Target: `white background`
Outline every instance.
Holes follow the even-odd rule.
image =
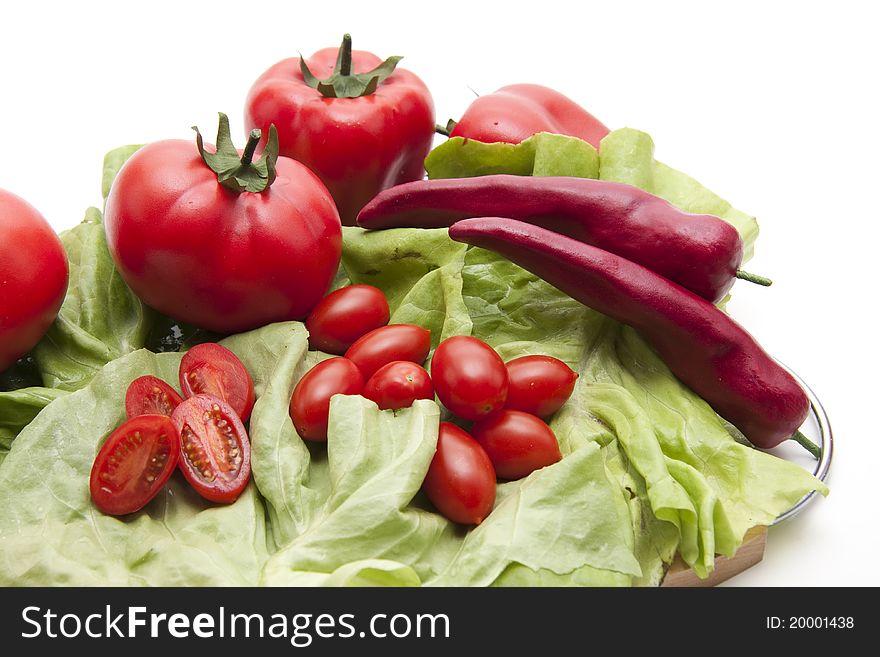
[[[764,563],[730,581],[742,585],[878,585],[880,444],[875,417],[878,404],[876,297],[877,245],[880,106],[876,98],[880,57],[877,17],[870,2],[656,2],[457,2],[239,2],[31,2],[3,8],[0,44],[0,186],[30,200],[59,231],[77,223],[87,205],[99,205],[102,154],[120,144],[193,137],[192,124],[213,135],[218,109],[229,114],[237,141],[242,144],[242,103],[251,82],[275,60],[338,44],[344,31],[352,32],[355,48],[405,56],[402,66],[420,74],[434,94],[438,121],[459,116],[474,95],[514,82],[540,82],[570,95],[612,128],[631,126],[648,131],[655,139],[659,159],[692,175],[742,209],[758,216],[763,231],[749,269],[776,280],[769,290],[739,282],[729,309],[775,357],[790,365],[814,388],[829,412],[837,441],[829,496],[787,524],[771,529]]]

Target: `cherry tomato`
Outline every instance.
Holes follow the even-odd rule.
[[[493,509],[496,493],[496,475],[489,457],[476,441],[462,429],[448,422],[440,422],[437,448],[423,483],[423,490],[440,513],[451,521],[462,524],[475,525],[483,521]]]
[[[232,351],[216,343],[204,343],[195,346],[185,353],[180,364],[179,379],[182,392],[186,398],[199,394],[205,394],[217,397],[229,404],[242,421],[248,421],[255,401],[255,396],[253,380],[245,367]]]
[[[513,359],[506,364],[509,384],[505,408],[523,411],[546,419],[561,408],[571,395],[578,375],[561,360],[548,356],[534,355]]]
[[[113,515],[124,515],[140,510],[157,494],[171,475],[178,463],[179,451],[179,439],[177,430],[169,417],[162,415],[140,415],[127,421],[115,430],[105,442],[96,456],[90,475],[90,491],[93,502],[102,512]]]
[[[354,395],[360,394],[364,385],[364,378],[357,366],[349,359],[336,357],[323,361],[309,370],[295,386],[290,403],[290,416],[299,435],[306,440],[321,442],[327,441],[327,437],[330,403],[332,397],[337,394]]]
[[[230,405],[217,397],[199,394],[184,400],[175,410],[171,418],[180,435],[180,457],[179,466],[186,479],[201,496],[213,502],[230,503],[236,500],[248,483],[250,476],[250,443],[245,429],[240,418]]]
[[[340,219],[331,196],[317,176],[302,163],[280,156],[274,164],[274,174],[261,191],[232,190],[241,176],[257,177],[253,164],[242,164],[235,176],[219,174],[206,162],[194,141],[164,140],[143,146],[124,164],[113,183],[106,204],[104,222],[109,250],[123,279],[145,303],[176,320],[221,333],[234,333],[257,328],[272,322],[304,319],[325,294],[337,272],[342,243]],[[217,135],[225,152],[233,151],[227,125],[225,134]]]
[[[360,369],[366,381],[379,369],[392,361],[407,361],[423,364],[430,350],[430,331],[419,326],[410,324],[395,324],[373,330],[357,340],[346,352],[345,357],[353,361]]]
[[[534,471],[557,462],[562,458],[556,437],[550,427],[538,417],[521,411],[505,409],[474,424],[471,430],[474,439],[481,445],[488,455],[499,478],[513,480],[522,478]]]
[[[156,414],[170,417],[175,409],[182,401],[181,396],[169,385],[165,381],[153,376],[146,375],[135,379],[129,386],[126,393],[125,402],[126,413],[129,418],[147,414]]]
[[[494,350],[484,342],[472,336],[456,336],[442,341],[435,351],[431,365],[431,376],[439,399],[454,415],[467,420],[477,420],[502,408],[505,402],[508,386],[507,371],[502,360]]]
[[[387,300],[381,290],[369,285],[352,285],[332,292],[319,302],[305,322],[309,335],[310,346],[314,349],[333,354],[342,355],[358,339],[370,331],[387,325],[390,318],[390,311]]]
[[[67,290],[68,274],[68,261],[60,240],[49,224],[37,210],[16,195],[0,190],[0,371],[4,370],[35,346],[53,322],[61,306]]]
[[[432,382],[427,371],[417,364],[407,361],[394,361],[376,371],[366,384],[362,393],[364,397],[373,401],[383,410],[401,409],[410,407],[416,399],[434,399],[434,392]]]

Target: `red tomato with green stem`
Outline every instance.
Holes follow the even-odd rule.
[[[476,441],[462,429],[448,422],[440,422],[437,447],[422,487],[428,498],[442,515],[453,522],[468,525],[478,525],[488,516],[494,505],[496,494],[496,475],[489,457]]]
[[[299,58],[284,59],[267,69],[251,87],[245,105],[245,129],[259,128],[266,132],[272,123],[278,130],[281,154],[302,162],[318,175],[333,195],[344,224],[354,225],[357,212],[379,192],[389,187],[422,178],[424,174],[423,162],[431,148],[435,126],[433,102],[426,85],[412,72],[396,67],[400,57],[391,57],[384,62],[371,52],[352,50],[350,36],[346,34],[340,48],[323,48],[306,60]]]
[[[367,333],[388,324],[390,317],[390,311],[388,303],[383,292],[374,286],[360,284],[348,286],[337,290],[324,297],[312,311],[305,322],[309,335],[309,343],[312,348],[327,353],[342,355],[358,339]]]
[[[248,421],[255,402],[255,393],[253,380],[246,368],[233,352],[217,343],[203,343],[194,346],[184,354],[179,367],[179,380],[181,388],[186,399],[203,393],[219,398],[229,404],[242,421]]]
[[[471,429],[472,436],[484,449],[492,463],[499,478],[510,480],[516,480],[527,476],[536,470],[556,463],[562,458],[557,439],[551,428],[538,417],[521,411],[504,409],[474,424]]]
[[[230,503],[235,501],[243,491],[250,479],[250,443],[245,429],[237,413],[223,400],[209,395],[197,395],[187,399],[176,408],[171,418],[179,434],[180,450],[179,468],[192,487],[204,498],[217,503]]]
[[[125,398],[125,407],[128,418],[133,418],[142,415],[149,414],[162,415],[170,417],[177,406],[183,401],[179,393],[163,380],[151,375],[146,375],[136,378],[128,387]]]
[[[140,415],[129,420],[116,429],[103,444],[96,457],[92,467],[89,484],[91,497],[96,507],[103,512],[112,515],[125,515],[139,510],[155,497],[167,481],[178,464],[179,452],[179,439],[177,430],[169,417],[162,415]]]
[[[463,419],[474,421],[491,414],[503,407],[507,396],[508,378],[504,362],[488,344],[472,336],[455,336],[441,342],[435,351],[431,363],[431,375],[437,395],[445,407],[455,415]]]
[[[281,320],[302,320],[323,297],[335,276],[341,253],[341,226],[333,201],[323,184],[306,166],[277,154],[277,139],[271,129],[269,143],[258,161],[253,160],[260,132],[253,132],[242,155],[232,145],[227,117],[221,114],[217,153],[203,147],[200,134],[195,144],[181,140],[159,141],[140,148],[120,169],[106,203],[105,225],[110,253],[124,280],[145,303],[179,321],[221,333],[241,332]]]
[[[349,359],[336,357],[323,361],[315,366],[304,375],[294,388],[289,408],[292,421],[299,435],[306,440],[318,442],[326,442],[327,438],[331,397],[337,394],[354,395],[360,394],[364,385],[364,379],[358,367]]]
[[[68,264],[66,254],[58,237],[40,213],[24,200],[13,194],[0,189],[0,371],[4,370],[33,348],[46,332],[56,317],[66,294],[68,278]]]
[[[395,361],[382,367],[373,374],[365,385],[362,396],[375,402],[381,410],[394,410],[410,407],[416,399],[434,399],[434,391],[431,379],[427,371],[417,364],[407,361]]]
[[[511,360],[506,364],[509,384],[505,408],[527,412],[542,418],[548,418],[561,408],[572,394],[578,375],[562,361],[552,357],[540,355],[530,355]]]
[[[408,361],[418,364],[423,364],[430,351],[430,331],[420,326],[412,324],[394,324],[373,330],[360,338],[346,351],[345,357],[353,361],[361,371],[365,380],[369,380],[380,368],[394,361]]]

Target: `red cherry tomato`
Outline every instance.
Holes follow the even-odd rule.
[[[218,174],[207,165],[193,141],[163,140],[142,147],[126,162],[116,177],[107,200],[104,221],[109,250],[121,276],[146,304],[177,320],[224,334],[253,329],[275,321],[304,319],[328,290],[337,270],[341,251],[341,225],[333,200],[321,181],[302,163],[279,156],[275,166],[277,177],[265,191],[233,191],[219,181]]]
[[[0,371],[4,370],[33,348],[46,332],[58,313],[67,290],[68,272],[67,258],[59,238],[39,212],[24,200],[13,194],[0,189]]]
[[[197,395],[184,400],[174,412],[171,418],[180,435],[180,457],[179,466],[186,479],[201,496],[213,502],[230,503],[236,500],[248,483],[250,476],[250,443],[245,429],[238,415],[229,404],[219,398],[208,395]]]
[[[297,432],[305,440],[323,442],[327,440],[330,401],[335,394],[356,395],[362,392],[364,384],[363,376],[355,363],[345,358],[336,357],[323,361],[309,370],[295,386],[290,403],[290,415]]]
[[[366,381],[379,369],[392,361],[407,361],[423,364],[430,350],[430,331],[419,326],[410,324],[395,324],[373,330],[360,338],[347,350],[345,357],[353,361],[360,369]]]
[[[499,478],[513,480],[522,478],[534,471],[557,462],[562,458],[556,437],[548,425],[536,416],[519,411],[505,409],[474,424],[471,430],[474,439],[481,445],[488,455]]]
[[[162,415],[140,415],[127,421],[114,431],[102,446],[95,459],[90,476],[90,493],[95,506],[103,512],[112,515],[125,515],[139,510],[155,497],[171,475],[178,463],[179,451],[179,439],[177,430],[169,417]]]
[[[508,386],[507,371],[502,360],[491,347],[479,339],[468,336],[456,336],[442,341],[435,351],[431,365],[431,374],[437,395],[442,403],[455,415],[466,420],[477,420],[502,408],[506,398]]]
[[[534,355],[513,359],[506,364],[509,384],[505,408],[522,411],[546,419],[561,408],[571,395],[578,375],[561,360],[548,356]]]
[[[401,409],[410,407],[416,399],[434,399],[434,393],[433,386],[428,372],[417,364],[407,361],[395,361],[380,368],[367,382],[362,393],[364,397],[373,401],[383,410]]]
[[[381,290],[371,285],[352,285],[332,292],[319,302],[306,320],[310,346],[314,349],[333,354],[342,355],[358,339],[370,331],[387,325],[390,318],[390,311],[387,300]]]
[[[179,382],[185,398],[200,394],[205,394],[217,397],[229,404],[242,421],[248,421],[255,401],[255,396],[253,380],[245,367],[232,351],[216,343],[204,343],[195,346],[185,353],[181,362],[179,372]]]
[[[489,457],[476,441],[462,429],[448,422],[440,422],[437,448],[423,484],[423,490],[440,513],[453,522],[469,525],[479,524],[488,516],[493,507],[496,494],[496,475]]]
[[[129,386],[126,393],[125,404],[127,416],[131,418],[141,415],[150,414],[164,415],[170,417],[175,409],[182,401],[181,396],[169,385],[165,381],[153,376],[146,375],[135,379]]]

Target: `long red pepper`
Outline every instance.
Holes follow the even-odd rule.
[[[537,226],[506,218],[489,217],[462,220],[449,229],[451,239],[497,252],[580,302],[637,330],[654,348],[673,373],[723,417],[730,421],[757,447],[770,448],[793,436],[807,417],[810,406],[807,396],[791,375],[774,361],[743,328],[711,303],[642,266],[619,256]]]
[[[713,302],[720,300],[734,283],[743,254],[743,242],[735,228],[718,217],[686,213],[660,198],[628,184],[571,177],[532,177],[508,175],[491,175],[472,178],[425,180],[399,185],[382,192],[362,209],[358,217],[358,224],[367,229],[402,227],[434,228],[450,226],[462,219],[487,216],[503,216],[528,222],[598,247],[640,264]]]

